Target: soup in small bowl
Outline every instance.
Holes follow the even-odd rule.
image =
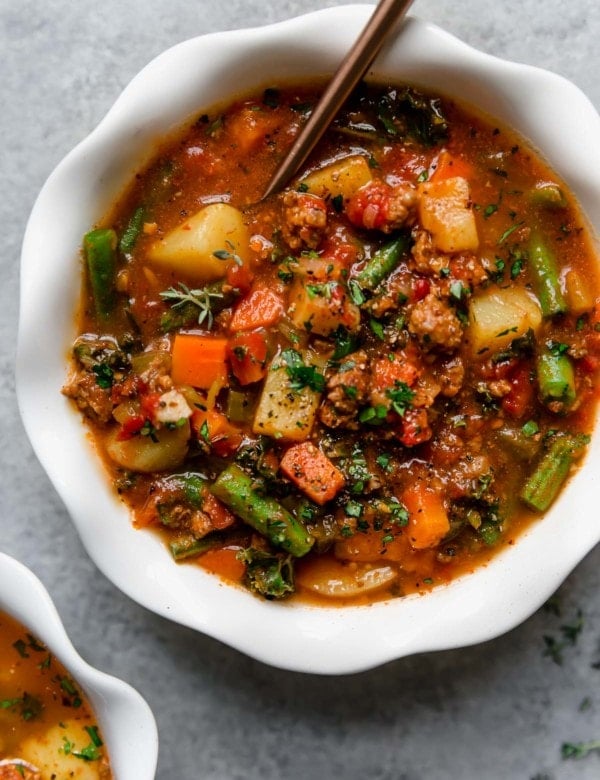
[[[116,780],[133,776],[150,779],[154,777],[157,755],[157,734],[154,719],[146,703],[138,693],[128,685],[94,669],[84,662],[71,645],[47,592],[31,572],[8,556],[0,553],[0,777],[4,780],[49,780],[66,777],[82,780]]]

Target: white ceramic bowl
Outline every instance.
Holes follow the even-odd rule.
[[[53,172],[37,200],[26,232],[22,257],[22,293],[18,364],[18,395],[24,423],[39,458],[67,506],[89,554],[105,574],[128,595],[155,612],[217,638],[262,661],[291,670],[322,673],[352,673],[414,652],[453,648],[489,639],[514,627],[537,609],[600,538],[595,512],[600,478],[600,437],[595,435],[585,464],[546,517],[521,538],[516,546],[476,572],[423,597],[413,596],[368,607],[327,609],[262,601],[215,578],[192,565],[175,566],[162,542],[152,534],[134,530],[124,507],[113,496],[78,415],[59,392],[65,376],[67,351],[75,335],[73,314],[80,284],[78,255],[82,236],[105,212],[139,166],[147,160],[152,141],[200,111],[241,93],[288,80],[331,74],[364,25],[373,6],[355,5],[325,10],[268,27],[214,34],[184,42],[156,58],[133,80],[98,127]],[[409,83],[460,98],[515,128],[537,147],[576,195],[596,232],[600,231],[600,117],[582,93],[565,79],[535,68],[506,62],[479,52],[432,25],[411,17],[393,43],[386,47],[371,73],[379,79]]]
[[[70,641],[48,592],[34,574],[23,565],[4,553],[0,553],[0,610],[11,615],[47,646],[65,667],[86,693],[97,717],[116,780],[153,780],[157,763],[158,745],[157,729],[151,710],[139,693],[127,684],[92,667],[81,658]]]

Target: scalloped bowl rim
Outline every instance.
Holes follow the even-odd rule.
[[[599,493],[600,436],[594,435],[585,463],[545,518],[530,528],[514,547],[496,556],[490,564],[422,597],[417,595],[364,607],[336,608],[264,602],[192,565],[176,566],[156,535],[135,530],[123,505],[113,495],[77,413],[58,391],[65,378],[67,350],[75,334],[72,314],[81,280],[75,271],[82,234],[104,214],[138,167],[149,161],[152,139],[163,136],[199,111],[256,88],[272,85],[275,70],[278,83],[330,74],[361,30],[373,6],[357,5],[329,8],[265,27],[209,34],[180,43],[152,60],[130,83],[97,128],[60,163],[41,190],[28,223],[22,251],[21,300],[17,362],[17,393],[22,419],[37,456],[66,505],[86,549],[101,571],[122,591],[152,611],[218,639],[263,662],[294,671],[335,674],[360,671],[409,654],[464,646],[493,638],[513,628],[535,611],[600,539],[600,526],[593,522],[594,499]],[[600,116],[582,92],[566,79],[538,68],[508,62],[477,51],[437,27],[411,16],[402,26],[396,39],[384,48],[369,76],[406,82],[456,96],[517,129],[539,149],[577,197],[595,235],[600,234],[600,180],[588,171],[600,171]],[[578,534],[571,533],[571,517],[577,518]]]
[[[101,729],[116,780],[135,777],[139,780],[152,780],[155,776],[158,751],[158,735],[154,717],[147,703],[132,686],[91,666],[76,651],[67,634],[54,604],[43,584],[27,567],[5,553],[0,552],[0,609],[21,623],[55,655],[87,694]]]

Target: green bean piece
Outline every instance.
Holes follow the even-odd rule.
[[[409,248],[410,238],[409,233],[402,233],[402,234],[376,251],[373,256],[369,259],[360,273],[357,278],[358,283],[363,289],[374,290],[384,279],[388,277],[399,264],[402,258]]]
[[[115,304],[116,294],[117,259],[116,255],[117,237],[113,229],[100,228],[89,232],[84,237],[83,244],[85,258],[97,316],[104,319],[110,315]]]
[[[313,547],[314,540],[305,527],[272,497],[263,496],[256,490],[254,480],[249,476],[236,464],[232,464],[221,473],[211,488],[212,493],[230,509],[249,525],[264,536],[274,545],[283,549],[297,557],[305,555]]]
[[[567,304],[561,289],[556,260],[552,251],[537,232],[532,232],[528,246],[529,264],[531,269],[533,285],[544,317],[550,317],[567,312]]]
[[[119,250],[124,254],[129,254],[132,250],[142,230],[143,224],[145,220],[145,207],[139,206],[133,213],[119,241]]]
[[[538,355],[536,367],[538,383],[541,397],[545,404],[557,401],[561,402],[568,408],[576,399],[575,379],[573,366],[569,357],[565,354],[554,354],[546,351]]]
[[[548,183],[532,188],[528,194],[529,200],[533,205],[551,209],[566,208],[567,202],[564,194],[559,186],[553,183]]]
[[[176,562],[200,555],[210,550],[221,546],[226,540],[226,535],[219,532],[214,532],[200,539],[193,534],[186,534],[173,539],[169,544],[169,549]]]
[[[587,441],[587,437],[566,435],[555,438],[520,492],[521,499],[530,509],[540,512],[546,511],[558,494],[567,477],[576,453]]]

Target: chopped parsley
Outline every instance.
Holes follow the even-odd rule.
[[[315,365],[306,365],[300,353],[296,350],[290,348],[282,351],[282,357],[286,365],[286,370],[290,379],[290,386],[292,390],[299,391],[306,387],[316,392],[323,392],[325,385],[325,378]]]
[[[393,388],[389,388],[385,391],[387,396],[391,401],[391,407],[399,416],[403,417],[406,411],[410,408],[415,395],[415,392],[411,390],[407,384],[397,380],[395,383]]]

